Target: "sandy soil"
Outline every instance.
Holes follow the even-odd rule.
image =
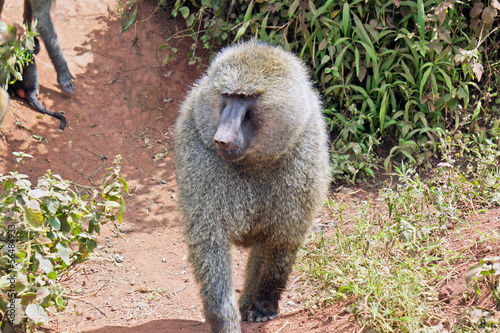
[[[172,128],[179,106],[190,86],[203,71],[203,65],[188,65],[187,53],[192,42],[190,38],[171,38],[182,29],[182,21],[169,20],[165,14],[152,15],[153,6],[147,3],[139,9],[138,24],[120,35],[121,18],[114,12],[117,0],[56,1],[52,17],[75,84],[75,95],[65,94],[58,85],[54,69],[43,47],[37,61],[40,77],[40,102],[50,110],[63,111],[69,123],[63,132],[58,132],[58,121],[47,116],[41,117],[22,100],[12,100],[0,131],[0,173],[10,171],[14,165],[12,152],[23,151],[35,156],[19,169],[34,180],[49,169],[80,185],[99,185],[105,169],[118,153],[123,157],[122,176],[127,179],[131,190],[127,200],[127,212],[119,231],[106,226],[98,239],[100,245],[89,261],[64,284],[71,296],[67,310],[61,313],[51,313],[51,320],[46,331],[91,332],[210,332],[204,321],[198,289],[186,260],[187,249],[183,241],[175,204],[176,184],[173,169]],[[359,330],[340,304],[316,312],[314,317],[308,314],[303,296],[294,293],[293,279],[280,304],[281,314],[278,319],[267,323],[243,324],[244,332],[355,332]],[[7,0],[2,18],[6,21],[21,20],[23,0]],[[235,281],[238,293],[242,288],[246,252],[238,249],[235,261]],[[498,211],[485,219],[486,228],[498,228]],[[207,62],[209,53],[199,50],[197,55]],[[113,260],[116,253],[125,258],[122,264]],[[452,291],[458,295],[464,287],[458,283]],[[168,56],[172,58],[162,67],[162,60]],[[169,48],[156,50],[168,41]],[[44,140],[37,140],[32,135],[43,136]],[[322,219],[328,218],[328,212],[322,212]]]

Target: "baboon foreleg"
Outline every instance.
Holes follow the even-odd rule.
[[[190,246],[190,259],[193,264],[195,275],[201,286],[201,295],[203,299],[205,316],[207,321],[211,323],[211,329],[213,333],[241,333],[240,315],[237,306],[233,290],[232,275],[232,258],[229,244],[214,244],[214,242],[205,242]]]
[[[252,248],[247,265],[244,291],[239,301],[239,304],[242,320],[255,321],[259,322],[274,319],[278,313],[278,304],[282,291],[285,289],[288,278],[292,270],[296,255],[295,251],[299,246],[290,247],[280,244],[280,248],[275,247],[270,244],[257,244]]]
[[[73,78],[69,70],[60,45],[50,17],[51,0],[40,0],[36,1],[30,0],[33,19],[37,20],[37,29],[46,47],[48,53],[57,73],[58,81],[63,90],[71,94],[73,93],[74,89],[72,80]]]

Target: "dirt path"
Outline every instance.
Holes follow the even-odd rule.
[[[58,121],[47,116],[41,117],[23,101],[12,100],[0,131],[0,174],[13,168],[12,152],[23,151],[35,156],[19,169],[34,181],[48,169],[81,185],[99,185],[106,168],[118,153],[123,157],[122,176],[127,179],[131,191],[127,201],[127,212],[119,232],[113,231],[111,226],[104,228],[97,251],[78,273],[64,283],[73,298],[64,312],[51,314],[49,328],[56,331],[123,332],[209,332],[208,326],[204,324],[198,289],[186,260],[187,249],[183,241],[175,204],[176,185],[173,170],[172,138],[171,133],[179,105],[189,87],[201,73],[202,67],[188,65],[187,53],[192,40],[175,38],[168,40],[169,47],[160,51],[155,50],[179,30],[181,24],[156,14],[147,20],[154,8],[146,4],[139,11],[137,20],[145,20],[120,35],[121,21],[117,14],[110,14],[115,8],[117,0],[80,0],[76,1],[56,1],[52,17],[71,72],[75,78],[75,93],[71,96],[64,93],[58,85],[53,67],[43,46],[37,61],[40,77],[40,102],[50,110],[64,111],[69,124],[63,133],[58,132]],[[328,332],[334,321],[336,327],[351,326],[346,319],[332,320],[342,306],[319,315],[316,321],[303,313],[299,313],[301,296],[287,292],[281,303],[281,317],[267,324],[244,324],[244,332]],[[5,21],[21,20],[23,0],[7,0],[2,17]],[[238,291],[242,288],[245,253],[239,250],[235,260],[235,278]],[[125,258],[122,264],[113,260],[116,253]],[[162,68],[162,60],[169,55],[173,58]],[[32,135],[43,136],[44,140],[37,140]],[[207,53],[198,55],[207,61]]]

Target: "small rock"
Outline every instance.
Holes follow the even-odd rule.
[[[114,258],[115,261],[119,263],[122,263],[124,259],[122,256],[117,253],[115,253]]]

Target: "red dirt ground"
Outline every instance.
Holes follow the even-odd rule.
[[[51,14],[71,72],[75,78],[75,94],[67,95],[58,86],[54,69],[43,47],[37,61],[40,77],[40,103],[50,110],[64,111],[69,123],[64,132],[58,132],[58,120],[34,112],[24,101],[13,99],[0,131],[0,173],[12,170],[14,163],[12,152],[23,151],[33,155],[19,170],[30,176],[33,181],[49,169],[80,185],[99,185],[105,169],[118,153],[123,157],[122,175],[128,182],[130,190],[124,222],[117,231],[107,225],[98,239],[100,245],[89,261],[64,284],[71,295],[67,309],[61,313],[51,313],[47,331],[88,332],[210,332],[204,321],[198,289],[186,259],[187,249],[183,241],[178,214],[175,207],[176,183],[173,169],[172,130],[179,106],[190,86],[202,74],[203,66],[188,65],[187,53],[192,42],[190,38],[170,38],[182,29],[182,22],[170,20],[163,14],[152,15],[154,7],[148,3],[141,6],[137,18],[138,23],[120,35],[121,18],[114,12],[117,0],[56,1]],[[280,303],[281,313],[279,318],[267,323],[243,324],[243,332],[356,332],[360,329],[343,309],[345,303],[317,311],[314,317],[308,314],[303,297],[288,290]],[[7,0],[2,17],[5,22],[21,21],[23,0]],[[246,252],[237,249],[235,259],[235,280],[237,292],[242,289]],[[498,228],[497,211],[487,219],[491,229]],[[116,253],[125,258],[122,264],[113,260]],[[459,283],[452,290],[458,294],[464,287]],[[166,56],[173,57],[164,67],[161,63]],[[198,54],[207,63],[208,52]],[[167,40],[170,47],[157,51]],[[33,135],[43,136],[45,140],[36,140]],[[325,210],[321,219],[329,218]],[[289,290],[294,290],[292,277]]]

